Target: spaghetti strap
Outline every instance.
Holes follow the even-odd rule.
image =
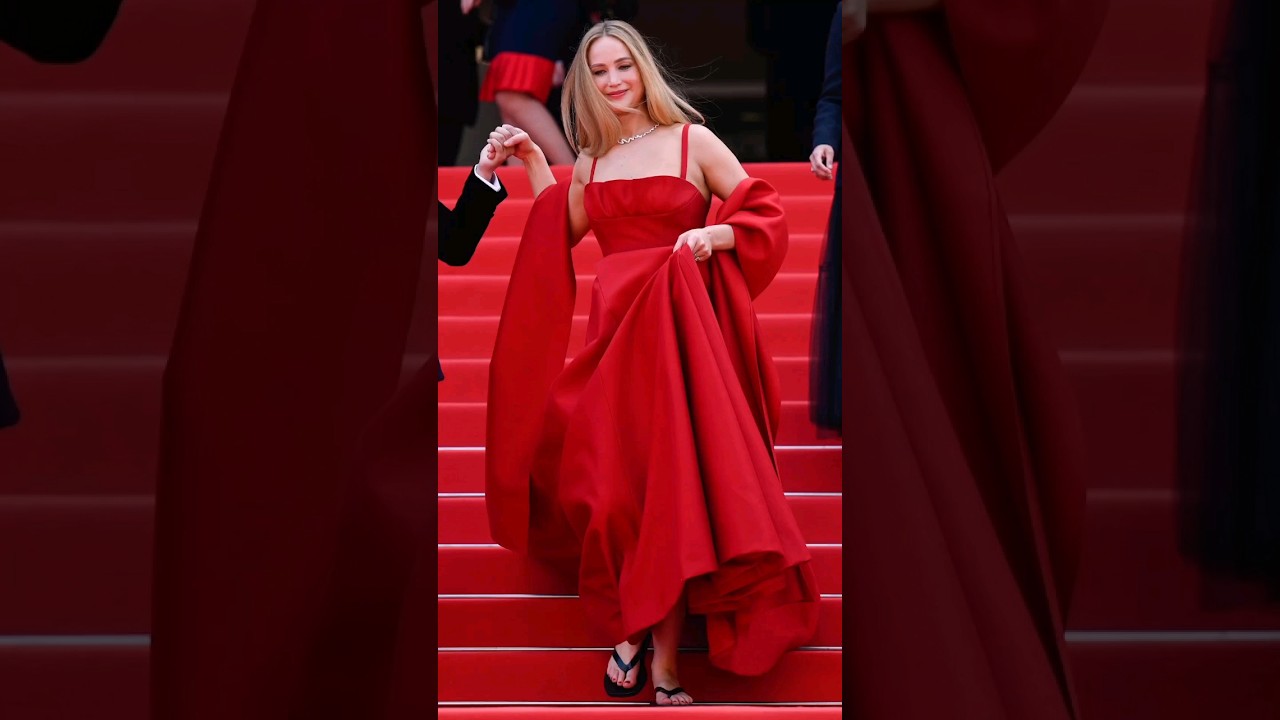
[[[685,123],[682,133],[681,167],[679,177],[684,180],[685,178],[687,170],[688,150],[688,137],[690,125]]]
[[[592,163],[589,178],[589,183],[594,181],[594,175],[596,167],[596,163],[598,162],[598,157],[594,157]]]

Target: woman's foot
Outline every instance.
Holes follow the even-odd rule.
[[[643,651],[643,646],[639,644],[633,644],[625,641],[615,646],[615,650],[625,663],[631,665],[630,671],[626,672],[618,665],[616,660],[611,654],[607,667],[606,676],[615,684],[622,688],[629,689],[635,687],[637,679],[643,659],[636,663],[636,659]]]
[[[688,705],[693,703],[693,698],[682,689],[674,669],[660,668],[655,665],[652,670],[655,687],[655,704],[660,705]]]

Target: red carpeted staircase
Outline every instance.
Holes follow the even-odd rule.
[[[99,55],[83,67],[39,68],[0,48],[0,339],[25,415],[23,426],[0,432],[0,719],[145,718],[151,519],[160,376],[222,113],[252,4],[249,0],[130,0]],[[1069,638],[1086,720],[1270,720],[1280,715],[1280,613],[1259,606],[1214,613],[1199,605],[1197,569],[1178,558],[1174,543],[1172,341],[1181,210],[1188,185],[1209,0],[1113,0],[1112,14],[1082,83],[1047,130],[1000,178],[1034,289],[1051,324],[1082,406],[1093,471],[1084,562]],[[491,546],[481,512],[484,366],[520,220],[519,170],[503,173],[515,192],[469,267],[440,270],[440,346],[449,380],[440,389],[440,699],[443,716],[597,718],[602,708],[535,704],[596,701],[608,640],[588,635],[570,588],[536,575],[522,575],[507,552]],[[813,545],[824,598],[822,627],[811,648],[792,653],[771,676],[747,683],[715,673],[691,647],[682,680],[701,700],[790,703],[839,702],[840,594],[839,448],[809,429],[804,406],[808,315],[826,200],[804,170],[752,167],[784,187],[796,238],[784,273],[758,307],[787,389],[781,456],[786,487]],[[692,717],[836,717],[839,707],[710,707],[681,709]],[[645,708],[609,707],[607,718],[647,713]],[[414,352],[429,352],[429,337],[414,335]],[[458,178],[448,176],[443,191],[450,200]],[[577,252],[589,268],[591,246]]]
[[[584,624],[575,587],[538,574],[490,539],[484,506],[483,451],[488,358],[523,223],[532,201],[522,168],[500,171],[510,193],[469,265],[459,268],[441,267],[438,287],[440,346],[447,380],[440,386],[439,613],[441,714],[447,716],[502,718],[536,703],[600,703],[607,700],[599,685],[613,640],[593,634]],[[787,655],[775,670],[759,678],[738,678],[710,667],[693,627],[685,635],[681,680],[700,703],[789,703],[813,705],[794,717],[839,717],[841,698],[841,455],[838,440],[818,431],[808,420],[809,333],[819,258],[834,185],[814,179],[806,164],[748,165],[749,173],[769,180],[783,196],[793,247],[777,279],[756,302],[768,347],[777,359],[784,390],[779,456],[788,498],[810,545],[823,598],[819,630],[808,646]],[[571,354],[581,347],[599,247],[590,234],[573,253],[579,286]],[[441,170],[441,200],[452,206],[470,168]],[[581,717],[613,717],[618,708],[597,708]],[[459,707],[470,703],[509,703],[499,707]],[[652,687],[634,701],[647,704],[653,697]],[[796,709],[776,710],[767,717],[786,717]]]

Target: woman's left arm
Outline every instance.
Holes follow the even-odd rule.
[[[723,201],[729,197],[742,181],[748,178],[748,174],[731,150],[709,129],[701,125],[692,125],[689,130],[689,142],[690,160],[697,164],[710,192]],[[682,245],[688,245],[693,250],[695,258],[700,261],[707,259],[713,251],[734,249],[735,243],[734,229],[729,225],[720,224],[688,231],[680,236],[672,252],[678,251]]]

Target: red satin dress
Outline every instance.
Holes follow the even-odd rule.
[[[707,224],[708,200],[685,178],[688,127],[682,143],[681,175],[593,182],[585,185],[584,208],[603,253],[593,288],[586,347],[568,365],[544,318],[563,328],[565,304],[547,303],[541,286],[525,286],[520,277],[533,271],[542,282],[566,270],[559,261],[542,267],[526,249],[551,238],[568,252],[564,227],[546,227],[536,206],[518,256],[491,369],[487,494],[493,533],[504,546],[576,565],[580,594],[589,618],[612,638],[638,640],[672,610],[686,589],[690,614],[705,616],[711,662],[731,672],[752,676],[767,671],[785,651],[803,644],[816,632],[818,594],[805,541],[785,498],[773,450],[780,404],[776,371],[763,343],[751,301],[776,273],[786,246],[786,229],[776,191],[758,179],[745,179],[716,215],[735,227],[735,252],[715,252],[708,263],[697,263],[688,249],[671,253],[679,234]],[[563,371],[550,379],[541,409],[519,418],[531,381],[529,351],[554,361],[557,354]],[[565,210],[549,191],[537,200]],[[532,426],[522,442],[514,435]]]

